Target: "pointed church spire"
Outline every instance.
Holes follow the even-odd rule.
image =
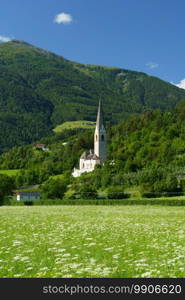
[[[101,127],[104,126],[103,121],[103,113],[101,99],[99,101],[98,113],[97,114],[96,126],[99,131]]]
[[[101,100],[100,99],[98,109],[96,125],[94,136],[94,152],[97,157],[99,157],[100,161],[100,163],[104,163],[104,162],[106,159],[106,131],[103,122],[103,113]]]

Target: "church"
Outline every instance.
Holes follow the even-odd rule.
[[[72,174],[73,177],[78,177],[83,173],[87,172],[92,172],[97,164],[103,164],[106,160],[106,145],[107,141],[106,132],[104,124],[102,106],[101,102],[100,100],[99,104],[96,123],[96,126],[94,134],[94,150],[85,151],[81,156],[80,159],[79,165],[79,169],[74,168],[74,170]]]

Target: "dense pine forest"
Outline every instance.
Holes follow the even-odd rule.
[[[103,100],[106,121],[112,124],[117,124],[127,118],[132,113],[141,113],[150,109],[160,109],[163,111],[170,111],[179,102],[185,99],[185,91],[169,83],[143,73],[123,69],[91,65],[84,65],[70,61],[62,57],[20,41],[11,41],[11,42],[0,44],[0,153],[5,152],[14,146],[19,146],[31,143],[41,138],[52,134],[52,129],[57,125],[61,124],[66,121],[85,120],[95,121],[97,106],[100,96]]]

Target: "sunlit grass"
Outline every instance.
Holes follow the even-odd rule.
[[[185,277],[185,236],[184,232],[185,222],[185,207],[134,206],[50,206],[35,206],[31,207],[0,207],[0,277]]]
[[[17,174],[21,171],[17,169],[18,170],[0,170],[0,174],[2,174],[10,176],[14,176],[19,175]]]
[[[95,124],[97,123],[90,121],[83,120],[79,121],[71,121],[65,122],[62,124],[57,126],[54,130],[54,132],[59,133],[65,130],[80,129],[78,128],[88,129],[95,128]]]

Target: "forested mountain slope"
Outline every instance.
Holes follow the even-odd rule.
[[[102,98],[106,120],[112,123],[116,123],[126,117],[131,113],[140,113],[149,109],[154,109],[158,108],[168,111],[180,101],[185,99],[185,91],[174,86],[157,78],[149,76],[143,73],[131,71],[123,69],[89,65],[84,65],[69,61],[62,57],[35,47],[24,42],[16,41],[0,44],[0,152],[4,151],[13,146],[31,142],[49,134],[52,128],[65,121],[74,120],[95,120],[99,98]]]

